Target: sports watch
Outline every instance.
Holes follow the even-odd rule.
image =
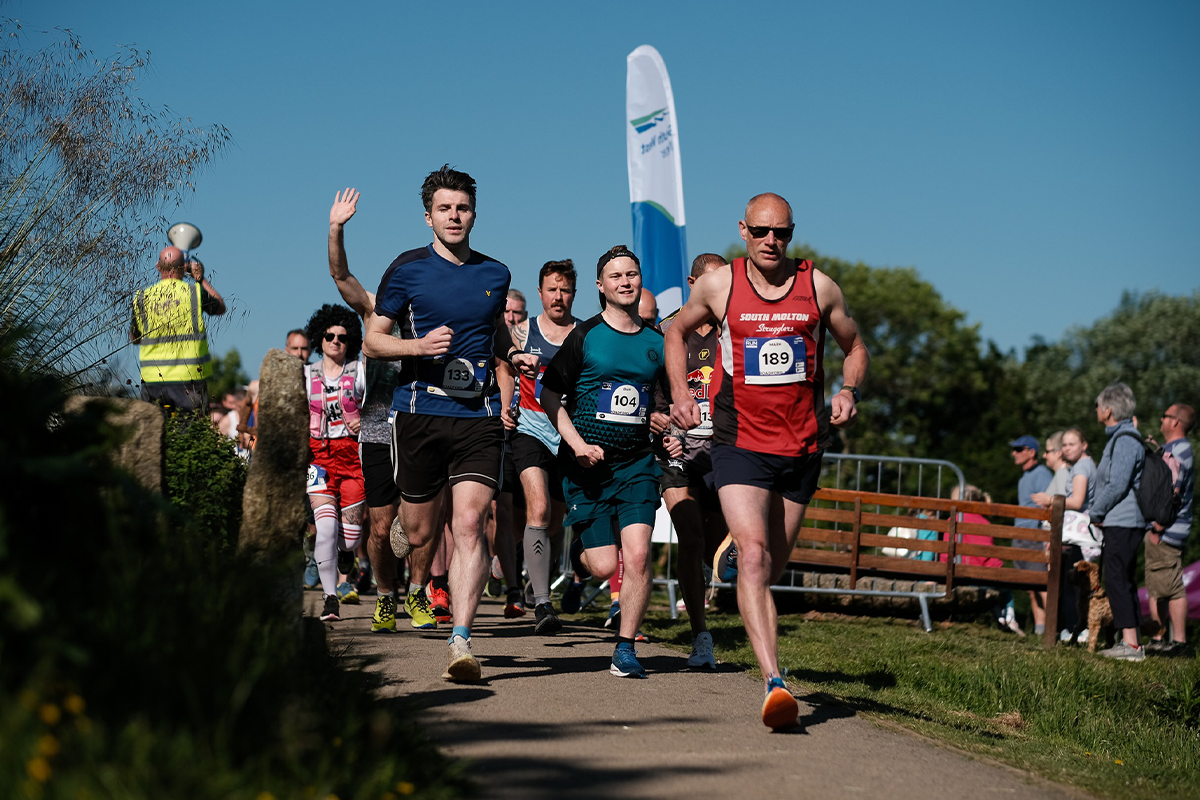
[[[843,385],[840,391],[849,391],[857,405],[861,401],[861,396],[857,387],[852,385]]]

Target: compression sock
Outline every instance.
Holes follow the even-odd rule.
[[[617,602],[623,582],[623,577],[624,567],[622,551],[618,550],[618,563],[616,572],[609,578],[609,587],[612,602]]]
[[[351,524],[342,522],[342,535],[339,544],[340,549],[346,552],[356,552],[361,539],[362,529],[362,524]]]
[[[323,594],[334,595],[338,584],[337,563],[337,546],[339,519],[338,510],[334,504],[325,504],[314,510],[314,516],[317,528],[314,546],[314,551]]]
[[[548,602],[550,597],[549,574],[551,556],[548,527],[527,525],[525,529],[523,543],[526,566],[532,586],[536,605]]]

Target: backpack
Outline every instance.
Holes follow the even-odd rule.
[[[1182,500],[1176,487],[1180,469],[1177,459],[1171,454],[1160,448],[1156,449],[1141,438],[1140,434],[1129,431],[1123,431],[1117,434],[1117,438],[1123,436],[1134,437],[1145,448],[1146,452],[1140,485],[1135,492],[1138,507],[1146,521],[1156,523],[1165,529],[1175,521],[1182,504]]]

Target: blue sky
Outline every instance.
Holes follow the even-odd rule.
[[[236,144],[201,176],[197,191],[173,217],[197,223],[206,239],[198,254],[233,309],[210,336],[217,352],[237,347],[251,370],[320,304],[338,299],[326,268],[327,211],[336,190],[351,184],[363,192],[359,213],[346,230],[351,268],[371,289],[395,254],[430,241],[417,192],[424,175],[446,161],[470,172],[479,183],[478,222],[471,243],[512,267],[515,287],[531,292],[543,261],[570,256],[586,275],[604,249],[631,239],[624,128],[625,55],[642,43],[656,46],[671,73],[683,170],[689,256],[734,244],[742,206],[755,192],[776,191],[790,199],[796,211],[797,237],[824,253],[877,266],[913,266],[1001,348],[1022,350],[1036,334],[1050,339],[1110,312],[1125,289],[1189,294],[1200,286],[1195,232],[1200,222],[1200,9],[1196,3],[770,3],[495,3],[110,3],[9,0],[0,13],[21,20],[35,45],[41,28],[71,27],[98,56],[131,44],[150,52],[153,68],[138,88],[143,98],[203,124],[227,125]],[[585,288],[576,307],[580,317],[596,312],[594,293]],[[152,281],[154,253],[132,267]]]

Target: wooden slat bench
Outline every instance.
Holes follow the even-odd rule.
[[[857,587],[859,577],[876,576],[943,583],[948,593],[958,584],[1047,591],[1044,645],[1051,648],[1058,639],[1058,607],[1061,577],[1061,541],[1064,504],[1060,495],[1048,510],[1011,505],[820,488],[812,499],[788,566],[849,574],[849,587]],[[1032,550],[998,544],[988,545],[962,542],[959,537],[967,534],[1049,543],[1050,558],[1044,549]],[[955,563],[960,555],[1048,564],[1045,571]],[[876,532],[894,527],[918,528],[939,533],[940,540],[903,539]],[[883,555],[876,550],[886,547],[928,552],[947,560],[922,561],[906,557]],[[989,519],[989,525],[959,522],[958,513],[975,513]],[[938,518],[919,519],[905,514],[910,508],[938,513]],[[1031,519],[1040,525],[1027,529],[1012,524],[1016,519]],[[874,594],[868,591],[849,588],[837,592],[849,594]],[[1049,531],[1039,524],[1049,522]]]

